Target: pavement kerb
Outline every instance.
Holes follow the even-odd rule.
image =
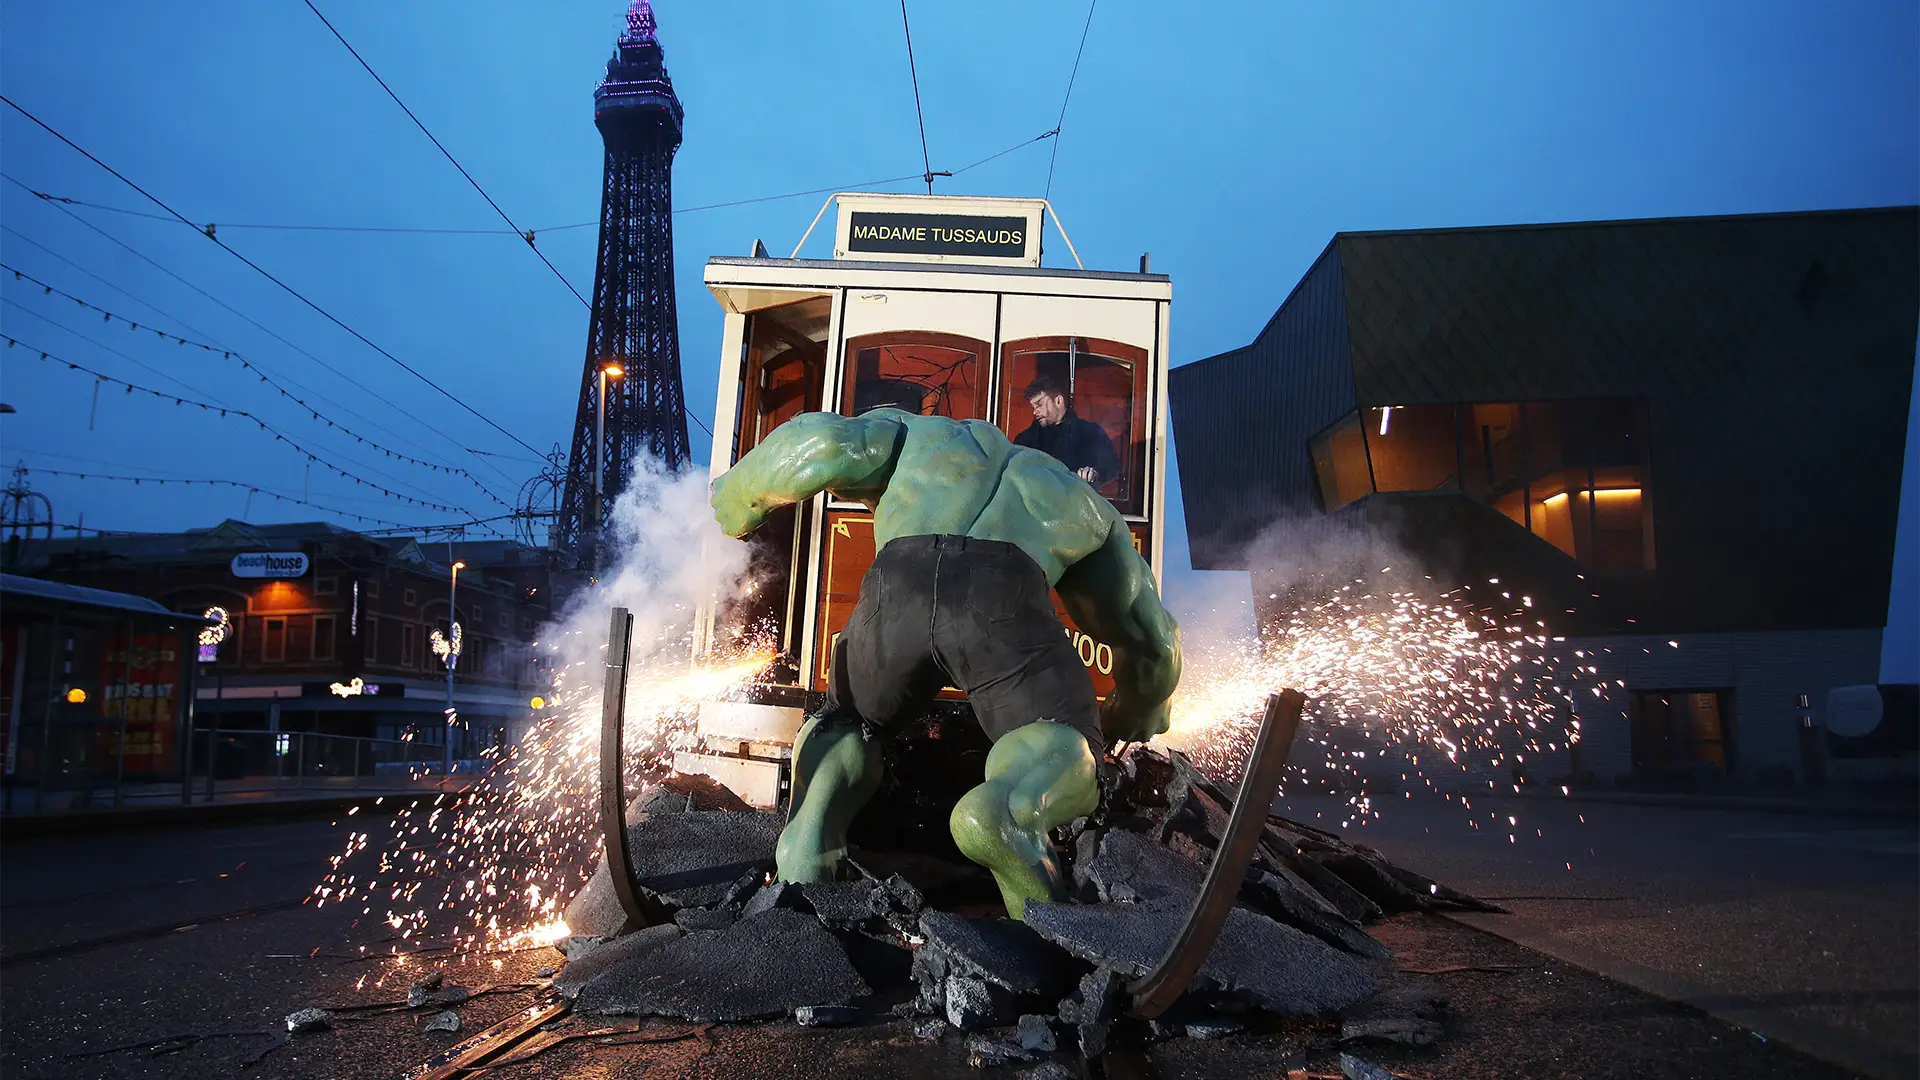
[[[1467,796],[1473,798],[1520,800],[1553,800],[1590,803],[1671,807],[1702,810],[1755,811],[1822,816],[1838,816],[1883,819],[1920,819],[1920,801],[1829,802],[1815,799],[1759,796],[1729,796],[1575,790],[1563,795],[1556,791],[1488,792]]]
[[[1686,979],[1608,954],[1560,936],[1541,924],[1521,916],[1471,912],[1439,912],[1444,918],[1652,995],[1691,1007],[1742,1029],[1875,1080],[1912,1080],[1920,1070],[1920,1056],[1880,1043],[1867,1043],[1863,1037],[1797,1018],[1739,996],[1701,986]]]
[[[443,791],[431,790],[372,791],[304,799],[274,799],[133,807],[111,810],[35,815],[10,815],[0,819],[0,836],[6,839],[177,826],[218,825],[332,816],[359,805],[364,812],[397,807],[417,799],[438,797]],[[467,789],[453,789],[443,794],[458,795]]]

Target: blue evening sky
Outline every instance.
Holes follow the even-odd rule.
[[[1051,194],[1089,267],[1132,268],[1143,250],[1175,281],[1174,363],[1245,344],[1336,231],[1856,207],[1920,202],[1920,8],[1905,2],[1308,3],[1168,4],[1107,0],[1097,8],[1059,147]],[[108,1],[0,7],[0,90],[195,221],[491,229],[499,220],[298,0],[223,0],[171,5]],[[35,349],[5,356],[0,454],[34,468],[239,481],[402,524],[447,520],[327,474],[246,422],[105,389],[94,403],[91,378],[36,358],[39,349],[118,377],[255,412],[348,469],[421,498],[485,515],[502,509],[465,478],[431,474],[341,437],[226,359],[128,329],[4,274],[0,327]],[[688,120],[674,187],[681,208],[919,172],[920,148],[897,4],[661,1],[659,29]],[[12,183],[0,181],[0,262],[136,321],[240,350],[338,421],[404,454],[467,464],[508,503],[535,468],[525,452],[183,226],[80,207],[73,212],[269,330],[258,328]],[[316,3],[520,225],[541,229],[597,217],[602,160],[589,99],[623,20],[625,1]],[[542,452],[569,437],[584,344],[585,310],[513,237],[225,230],[222,239]],[[930,3],[910,3],[932,167],[954,170],[1054,127],[1087,8],[1079,1]],[[721,317],[698,282],[707,255],[790,250],[820,203],[817,196],[677,215],[677,278],[687,399],[703,421],[712,417]],[[84,480],[34,473],[62,523],[141,531],[329,516],[237,490]],[[147,212],[155,207],[9,110],[0,110],[0,171],[41,192]],[[1916,456],[1910,431],[1894,620],[1884,678],[1919,678]],[[941,192],[1025,196],[1043,192],[1052,145],[1043,141],[941,184]],[[1168,594],[1190,616],[1241,603],[1245,578],[1188,573],[1176,491]],[[583,292],[592,284],[593,228],[543,234],[538,244]],[[481,466],[452,443],[500,454]]]

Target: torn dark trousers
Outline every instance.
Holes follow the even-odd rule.
[[[897,537],[882,548],[861,583],[859,599],[837,643],[831,669],[828,711],[845,718],[851,710],[869,732],[882,736],[925,714],[944,685],[964,692],[987,736],[996,743],[1006,733],[1043,719],[1070,725],[1086,736],[1097,755],[1102,747],[1096,696],[1085,667],[1055,613],[1045,572],[1020,547],[1004,542],[947,535]]]

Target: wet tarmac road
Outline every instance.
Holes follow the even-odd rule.
[[[423,966],[357,959],[359,945],[388,949],[387,929],[355,908],[298,906],[346,835],[323,820],[6,840],[0,855],[0,1076],[31,1078],[285,1077],[305,1080],[385,1078],[444,1049],[458,1037],[418,1031],[419,1013],[372,1012],[325,1032],[285,1039],[284,1016],[300,1006],[394,1001]],[[1403,1073],[1432,1080],[1612,1076],[1665,1080],[1758,1075],[1837,1080],[1848,1074],[1708,1019],[1469,929],[1432,919],[1409,918],[1377,928],[1408,967],[1488,966],[1439,976],[1458,1009],[1449,1039],[1436,1049],[1371,1052]],[[788,1024],[720,1026],[676,1042],[614,1049],[580,1041],[486,1076],[508,1077],[900,1076],[973,1077],[960,1036],[922,1043],[900,1021],[882,1021],[846,1031],[804,1030]],[[1326,1023],[1294,1023],[1214,1043],[1181,1040],[1150,1046],[1123,1043],[1104,1065],[1113,1077],[1281,1077],[1289,1067],[1334,1072],[1336,1028]],[[471,987],[521,984],[558,957],[541,950],[500,958],[458,958],[448,969],[448,980]],[[510,989],[460,1007],[467,1034],[535,1004],[532,990]],[[111,1048],[178,1034],[210,1036],[169,1054]],[[690,1025],[656,1020],[651,1029],[672,1036]],[[574,1020],[570,1030],[586,1030],[598,1021]]]
[[[1322,797],[1280,802],[1279,811],[1324,826],[1354,821],[1342,834],[1436,880],[1500,901],[1516,914],[1471,920],[1552,953],[1761,1029],[1905,1077],[1920,1074],[1920,827],[1910,820],[1612,804],[1550,798],[1473,798],[1471,808],[1431,796],[1381,800],[1381,819],[1363,826],[1342,813],[1343,801]]]

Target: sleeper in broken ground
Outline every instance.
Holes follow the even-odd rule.
[[[1010,916],[1021,918],[1027,901],[1058,899],[1064,886],[1048,833],[1099,806],[1096,757],[1107,740],[1137,741],[1164,732],[1181,664],[1177,627],[1158,599],[1151,572],[1113,506],[1055,458],[1014,445],[991,424],[877,409],[855,418],[807,412],[779,426],[715,483],[711,501],[722,529],[736,538],[754,530],[773,511],[827,491],[873,508],[877,554],[835,654],[827,711],[809,721],[795,743],[792,810],[776,851],[778,877],[793,882],[830,882],[843,872],[849,825],[880,785],[881,742],[928,708],[943,684],[962,690],[993,743],[982,781],[955,805],[949,825],[961,852],[992,872]],[[1114,649],[1116,688],[1101,707],[1048,599],[1055,588],[1076,624]]]

